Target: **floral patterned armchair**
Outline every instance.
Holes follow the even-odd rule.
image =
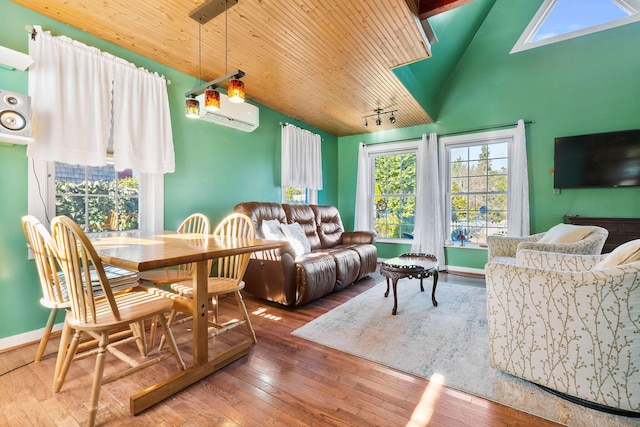
[[[621,412],[630,411],[640,416],[640,261],[609,267],[600,267],[606,259],[606,255],[575,255],[522,249],[517,252],[516,263],[490,262],[485,266],[489,331],[490,360],[493,367],[558,392]]]
[[[597,255],[601,252],[609,233],[607,229],[596,226],[584,227],[592,230],[585,237],[577,241],[564,243],[550,242],[544,242],[544,238],[547,233],[540,233],[524,237],[513,237],[494,235],[487,237],[488,249],[488,261],[490,262],[498,257],[504,258],[500,261],[513,263],[515,262],[516,252],[522,249],[530,249],[540,251],[572,254],[589,255]],[[567,224],[559,224],[562,226],[570,226]]]

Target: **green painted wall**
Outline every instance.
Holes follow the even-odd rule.
[[[544,231],[561,221],[564,214],[577,214],[586,216],[640,217],[640,188],[592,189],[562,190],[561,194],[554,194],[552,176],[554,137],[561,136],[640,128],[640,58],[638,47],[640,36],[640,22],[511,55],[509,52],[543,0],[497,0],[461,59],[440,91],[440,109],[437,122],[431,125],[380,133],[339,137],[339,208],[347,228],[353,224],[358,142],[373,143],[399,140],[435,130],[440,134],[471,130],[497,124],[514,123],[521,118],[535,122],[527,127],[527,147],[530,181],[531,233]],[[487,259],[482,250],[447,248],[447,265],[482,268]],[[436,30],[440,15],[430,19]],[[397,255],[405,250],[404,245],[398,245]],[[456,21],[447,21],[448,25],[456,26]],[[423,66],[416,63],[414,71]]]
[[[199,84],[197,79],[135,54],[5,0],[0,0],[0,45],[25,53],[28,51],[28,35],[24,28],[26,24],[39,25],[57,35],[65,35],[113,54],[167,77],[173,83],[168,86],[176,162],[176,172],[165,176],[165,229],[175,229],[185,216],[195,211],[203,212],[215,223],[232,211],[235,204],[242,201],[280,201],[280,122],[289,122],[322,135],[324,190],[319,193],[319,202],[337,205],[337,138],[270,109],[260,106],[260,125],[256,131],[248,133],[184,117],[184,93]],[[27,213],[27,160],[25,147],[0,144],[0,192],[2,203],[0,217],[0,339],[42,328],[49,313],[39,305],[41,293],[34,263],[27,259],[26,241],[20,225],[20,218]],[[0,68],[0,89],[23,93],[28,93],[28,72]],[[252,91],[249,85],[247,92],[249,99]]]

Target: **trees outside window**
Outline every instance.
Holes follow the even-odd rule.
[[[116,172],[112,165],[101,167],[89,167],[68,165],[61,163],[55,163],[55,215],[65,215],[70,217],[83,228],[85,232],[94,232],[139,229],[139,207],[140,181],[137,173],[130,170]]]
[[[506,234],[507,228],[508,174],[508,141],[489,143],[451,146],[447,148],[449,163],[449,192],[450,220],[449,234],[452,241],[461,243],[468,242],[480,244],[485,244],[487,235],[500,234]]]
[[[411,152],[383,154],[373,157],[374,189],[374,228],[380,239],[413,239],[416,202],[416,151]]]

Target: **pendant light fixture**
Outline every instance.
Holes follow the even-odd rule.
[[[185,111],[186,117],[191,118],[198,118],[200,115],[200,108],[199,101],[195,98],[195,94],[190,94],[186,101]],[[199,20],[198,33],[198,61],[199,78],[200,82],[202,81],[201,76],[201,62],[202,58],[201,51],[201,31],[202,25],[201,20]]]
[[[244,83],[240,80],[245,76],[245,72],[239,69],[228,73],[228,8],[238,3],[238,0],[210,0],[191,12],[189,16],[198,22],[200,26],[217,16],[224,11],[225,13],[225,70],[226,74],[186,93],[187,113],[187,117],[199,117],[199,104],[196,109],[197,102],[196,96],[204,93],[204,104],[203,108],[208,111],[213,112],[220,110],[220,93],[215,89],[222,85],[227,80],[227,94],[229,102],[242,103],[245,99]],[[199,44],[201,42],[199,32]],[[200,51],[199,55],[201,59]]]
[[[227,93],[229,101],[235,103],[243,103],[245,99],[244,83],[240,79],[232,78],[229,82],[227,89]],[[225,73],[228,73],[228,6],[225,6]]]

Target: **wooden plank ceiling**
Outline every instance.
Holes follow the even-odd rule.
[[[227,11],[201,26],[201,42],[199,42],[199,24],[189,17],[189,13],[205,2],[201,0],[90,1],[82,0],[12,0],[16,3],[187,74],[209,81],[236,69],[246,71],[245,86],[248,99],[300,120],[336,136],[341,136],[430,123],[431,119],[394,75],[391,68],[427,58],[431,55],[424,43],[416,15],[427,13],[421,1],[391,0],[241,0]],[[375,108],[397,109],[395,125],[390,124],[387,116],[383,116],[383,125],[377,127],[370,118],[368,128],[364,130],[362,116],[372,114]],[[437,1],[440,7],[456,0]],[[199,48],[202,54],[200,71]],[[226,27],[229,37],[225,43]]]

